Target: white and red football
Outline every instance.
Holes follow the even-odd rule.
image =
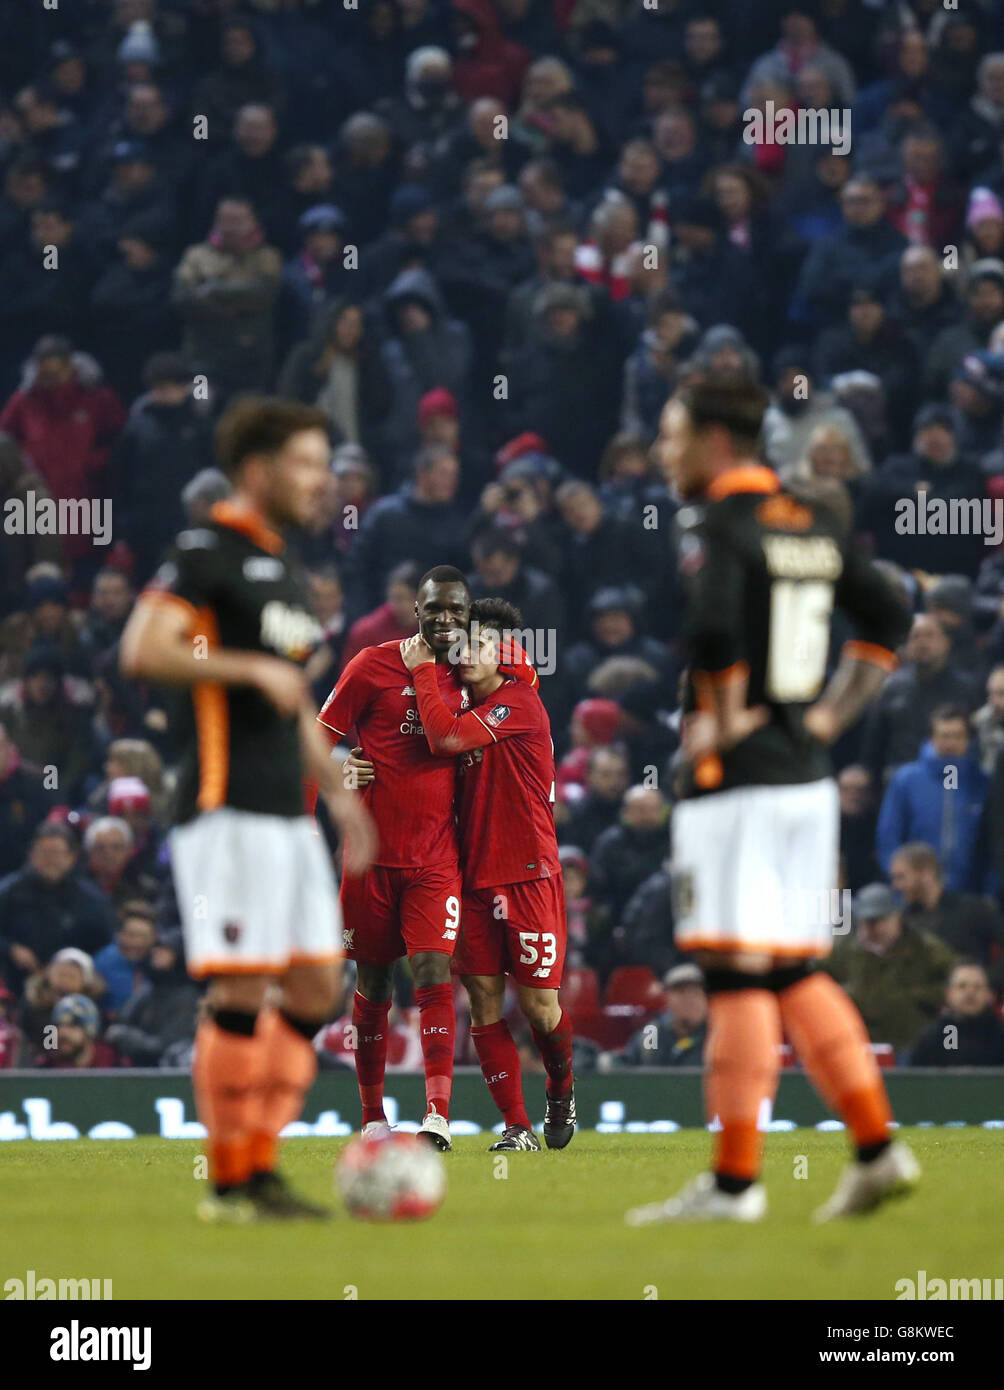
[[[411,1133],[394,1133],[378,1138],[355,1138],[344,1149],[336,1164],[335,1181],[351,1216],[357,1219],[380,1222],[423,1220],[438,1210],[445,1196],[446,1176],[443,1160],[429,1144]]]

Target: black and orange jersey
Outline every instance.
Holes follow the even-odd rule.
[[[144,600],[176,604],[187,614],[196,663],[201,646],[254,651],[302,663],[320,638],[320,627],[311,612],[302,568],[286,548],[281,536],[224,502],[213,507],[208,525],[181,532],[143,595]],[[257,690],[246,686],[224,686],[207,680],[175,693],[169,718],[172,732],[182,752],[175,813],[178,823],[223,805],[242,810],[290,817],[304,814],[302,763],[297,718],[283,718]]]
[[[678,563],[685,595],[684,635],[689,659],[684,710],[705,707],[714,685],[740,675],[748,680],[747,705],[768,705],[771,720],[761,729],[687,778],[684,794],[691,796],[742,786],[802,783],[819,779],[831,772],[827,750],[803,729],[804,710],[819,697],[825,684],[833,612],[839,609],[854,626],[853,654],[893,670],[896,649],[906,636],[910,620],[904,604],[878,568],[854,546],[844,522],[833,506],[785,489],[772,469],[749,463],[719,475],[701,502],[683,507],[676,517]]]

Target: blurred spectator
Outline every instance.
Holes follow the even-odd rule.
[[[871,463],[867,446],[855,418],[847,409],[836,402],[832,394],[816,391],[810,370],[808,352],[798,346],[789,346],[776,353],[773,365],[776,396],[765,413],[763,428],[764,449],[768,460],[778,471],[794,465],[806,454],[810,439],[815,430],[823,426],[832,426],[840,429],[849,441],[854,461],[854,469],[859,475],[870,471]]]
[[[920,614],[915,617],[903,653],[903,664],[888,680],[866,716],[862,759],[872,771],[878,785],[883,786],[887,773],[915,758],[929,729],[934,710],[945,705],[960,705],[965,711],[975,707],[978,697],[974,681],[965,673],[953,670],[948,664],[950,641],[942,625],[931,615]]]
[[[194,1040],[200,992],[198,987],[187,978],[181,946],[181,931],[176,929],[161,933],[139,965],[140,983],[106,1033],[106,1039],[132,1066],[170,1065],[170,1050]]]
[[[914,415],[911,452],[889,456],[862,484],[859,523],[861,530],[872,534],[877,554],[908,568],[941,573],[976,574],[985,550],[979,538],[958,527],[946,526],[930,535],[928,526],[903,524],[906,506],[950,508],[954,502],[981,502],[986,493],[985,478],[971,461],[960,456],[955,414],[947,405],[927,404]]]
[[[333,566],[311,570],[308,575],[308,583],[313,611],[322,629],[321,637],[305,668],[305,673],[313,688],[320,706],[335,683],[335,678],[342,665],[342,653],[346,635],[346,619],[344,609],[344,595],[339,574]]]
[[[169,215],[157,208],[129,218],[118,229],[115,251],[119,259],[97,280],[90,296],[90,308],[95,324],[93,336],[97,353],[115,389],[134,398],[142,383],[142,361],[135,349],[138,341],[151,350],[176,347],[181,331],[170,301],[173,225]]]
[[[154,353],[143,366],[143,382],[147,390],[134,401],[110,462],[110,475],[114,483],[116,503],[115,534],[127,541],[135,557],[135,577],[140,583],[151,576],[171,541],[186,523],[182,503],[183,489],[201,468],[208,467],[212,457],[210,403],[194,392],[193,369],[180,353]]]
[[[587,854],[591,854],[594,843],[602,832],[617,823],[623,795],[628,788],[630,771],[627,755],[620,747],[598,747],[590,753],[584,796],[570,808],[567,818],[559,827],[559,839],[581,845]]]
[[[891,292],[888,302],[892,319],[899,325],[905,339],[911,343],[921,361],[930,344],[940,331],[958,322],[962,311],[954,290],[945,276],[942,257],[927,245],[913,245],[903,251],[899,260],[897,285]]]
[[[614,921],[619,919],[636,886],[658,870],[667,855],[669,846],[669,807],[661,793],[655,788],[635,784],[624,795],[619,823],[601,832],[594,841],[590,857],[592,869],[591,886],[594,896],[608,908]]]
[[[922,1032],[910,1051],[909,1062],[911,1066],[946,1067],[1004,1067],[1004,1025],[994,1012],[993,997],[985,970],[975,962],[959,961],[951,971],[946,989],[944,1013]]]
[[[41,1051],[36,1059],[36,1066],[54,1069],[92,1069],[117,1067],[127,1064],[111,1043],[99,1040],[100,1018],[97,1008],[92,1001],[82,994],[71,994],[60,1000],[52,1010],[49,1021],[56,1029],[55,1049]]]
[[[283,344],[301,340],[310,332],[319,314],[335,294],[348,291],[353,276],[346,267],[343,253],[346,241],[347,222],[342,210],[331,204],[320,204],[304,211],[298,222],[300,244],[298,252],[284,267],[280,310]]]
[[[931,714],[931,741],[923,746],[918,760],[899,767],[889,782],[880,809],[875,843],[881,868],[888,874],[893,854],[907,842],[921,841],[934,847],[948,888],[957,892],[978,892],[984,888],[987,871],[980,839],[980,822],[989,781],[969,753],[970,737],[967,711],[947,704]]]
[[[985,774],[991,774],[999,754],[1004,745],[1004,666],[996,665],[989,673],[986,685],[987,703],[972,716],[972,724],[978,740],[980,767]]]
[[[71,945],[93,956],[112,938],[116,923],[110,906],[99,890],[81,880],[74,872],[78,853],[73,834],[62,826],[42,824],[35,833],[25,866],[0,881],[0,972],[14,990],[19,989],[28,975],[40,969],[58,950]]]
[[[629,899],[615,928],[609,962],[611,967],[622,965],[646,965],[661,974],[681,961],[681,953],[673,943],[672,876],[667,859],[654,872],[640,882]]]
[[[149,872],[146,866],[145,858],[127,821],[116,815],[107,815],[92,821],[84,835],[84,848],[87,876],[117,910],[132,899],[156,895],[160,887],[162,876]]]
[[[689,963],[675,966],[667,972],[663,981],[667,1008],[653,1023],[644,1025],[629,1041],[622,1054],[623,1063],[631,1066],[698,1067],[702,1065],[707,1031],[708,1006],[703,974],[699,967]]]
[[[89,706],[86,694],[75,690],[64,677],[64,662],[56,649],[46,645],[33,647],[24,660],[22,680],[0,692],[0,716],[11,738],[26,759],[46,770],[54,768],[60,791],[70,799],[77,793],[81,779],[91,763],[94,753],[94,743],[90,728]]]
[[[464,516],[456,500],[460,479],[460,466],[454,452],[442,446],[426,446],[413,458],[413,481],[402,484],[397,491],[382,498],[367,511],[351,553],[347,576],[353,601],[361,607],[378,602],[389,572],[406,561],[416,564],[420,575],[436,564],[463,561],[461,537]]]
[[[563,629],[563,615],[561,595],[558,586],[545,572],[525,563],[523,547],[515,534],[493,529],[482,533],[474,539],[471,550],[476,572],[471,577],[472,598],[492,596],[506,600],[525,614],[533,614],[533,628],[538,632],[560,634]]]
[[[1004,261],[996,258],[985,258],[971,265],[965,292],[964,316],[958,323],[946,327],[929,343],[924,362],[924,387],[928,395],[938,397],[945,395],[954,372],[966,354],[977,352],[988,347],[991,334],[1004,315]]]
[[[236,389],[262,389],[268,382],[273,369],[274,349],[273,311],[280,284],[281,259],[274,247],[266,244],[258,218],[251,204],[240,198],[228,197],[219,202],[207,241],[188,247],[174,274],[174,302],[185,325],[184,350],[189,360],[225,394]]]
[[[95,955],[94,965],[107,986],[104,1003],[109,1013],[116,1017],[144,980],[144,970],[153,950],[157,935],[154,910],[145,902],[138,899],[130,899],[123,902],[118,910],[119,922],[113,941]]]
[[[28,1044],[37,1049],[44,1045],[45,1034],[53,1008],[61,999],[71,995],[83,995],[100,1006],[105,1000],[105,980],[96,972],[94,960],[87,953],[70,946],[57,951],[44,969],[30,976],[25,982],[22,1005],[19,1011],[19,1022]]]
[[[904,901],[904,921],[919,931],[938,938],[959,956],[975,961],[989,971],[996,985],[1004,985],[1004,917],[990,899],[975,894],[955,892],[948,888],[936,853],[930,844],[911,842],[900,847],[891,857],[889,871],[892,886]]]
[[[564,844],[559,847],[559,858],[562,866],[567,930],[567,954],[566,969],[579,968],[584,966],[604,970],[606,962],[605,952],[609,918],[608,911],[594,900],[589,887],[590,867],[588,857],[579,847],[571,844]]]
[[[185,514],[185,521],[189,527],[197,527],[205,524],[211,510],[217,501],[223,500],[230,496],[231,486],[225,475],[216,468],[208,467],[199,471],[182,490],[181,499]]]
[[[872,1042],[891,1044],[898,1051],[905,1049],[939,1009],[955,955],[944,944],[906,924],[891,889],[878,882],[863,887],[854,899],[855,931],[838,939],[823,968],[846,988],[861,1012]]]
[[[24,1043],[23,1037],[12,1016],[14,996],[0,977],[0,1071],[17,1067],[22,1065],[21,1055]]]
[[[844,886],[854,892],[878,877],[878,866],[875,854],[875,839],[877,816],[873,781],[867,767],[852,764],[843,768],[837,778],[840,809],[840,849],[844,871]]]
[[[407,457],[418,444],[418,408],[421,398],[434,387],[446,387],[459,402],[466,399],[472,360],[472,342],[466,325],[446,315],[442,297],[432,277],[423,269],[403,270],[392,282],[383,297],[389,335],[383,347],[384,359],[393,389],[393,407],[387,422],[388,442],[396,458]]]
[[[125,422],[125,412],[115,393],[101,383],[101,370],[94,359],[75,351],[67,338],[48,336],[39,339],[24,369],[21,388],[12,395],[0,413],[0,429],[11,435],[45,479],[51,495],[57,499],[85,499],[101,493],[101,477],[110,447]],[[63,538],[63,553],[66,560],[77,559],[91,551],[89,534],[69,534]]]
[[[854,289],[864,283],[880,284],[891,280],[907,240],[886,220],[884,195],[877,181],[867,176],[854,176],[844,186],[839,197],[843,223],[838,230],[815,243],[802,266],[798,283],[798,296],[810,321],[824,325],[836,322]]]
[[[40,769],[22,760],[18,749],[9,736],[4,726],[0,723],[0,878],[15,871],[23,862],[36,826],[43,820],[52,800],[44,785]]]
[[[8,532],[0,549],[0,619],[16,607],[21,597],[23,580],[37,563],[59,564],[62,543],[58,535],[19,535]],[[35,501],[48,499],[50,495],[41,474],[35,471],[11,435],[0,433],[0,501],[6,506],[28,509]]]
[[[322,409],[330,420],[334,437],[339,441],[362,446],[368,455],[383,458],[384,421],[393,407],[391,380],[381,355],[380,343],[373,324],[367,321],[360,306],[347,299],[337,299],[317,312],[310,338],[295,345],[279,377],[279,392]]]
[[[353,623],[347,634],[341,656],[341,669],[360,651],[367,647],[389,641],[402,640],[414,634],[417,622],[415,604],[420,573],[418,567],[408,560],[394,568],[387,577],[385,602]]]

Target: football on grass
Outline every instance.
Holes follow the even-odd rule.
[[[391,1222],[424,1219],[433,1214],[443,1202],[446,1185],[445,1168],[440,1155],[426,1142],[409,1133],[393,1133],[376,1139],[356,1138],[347,1145],[337,1163],[335,1173],[336,1184],[351,1215],[360,1220]]]

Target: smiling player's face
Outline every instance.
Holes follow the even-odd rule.
[[[464,585],[457,583],[436,583],[428,582],[419,591],[416,602],[416,611],[421,635],[438,659],[445,658],[448,652],[467,630],[470,617],[470,600],[468,592]]]

